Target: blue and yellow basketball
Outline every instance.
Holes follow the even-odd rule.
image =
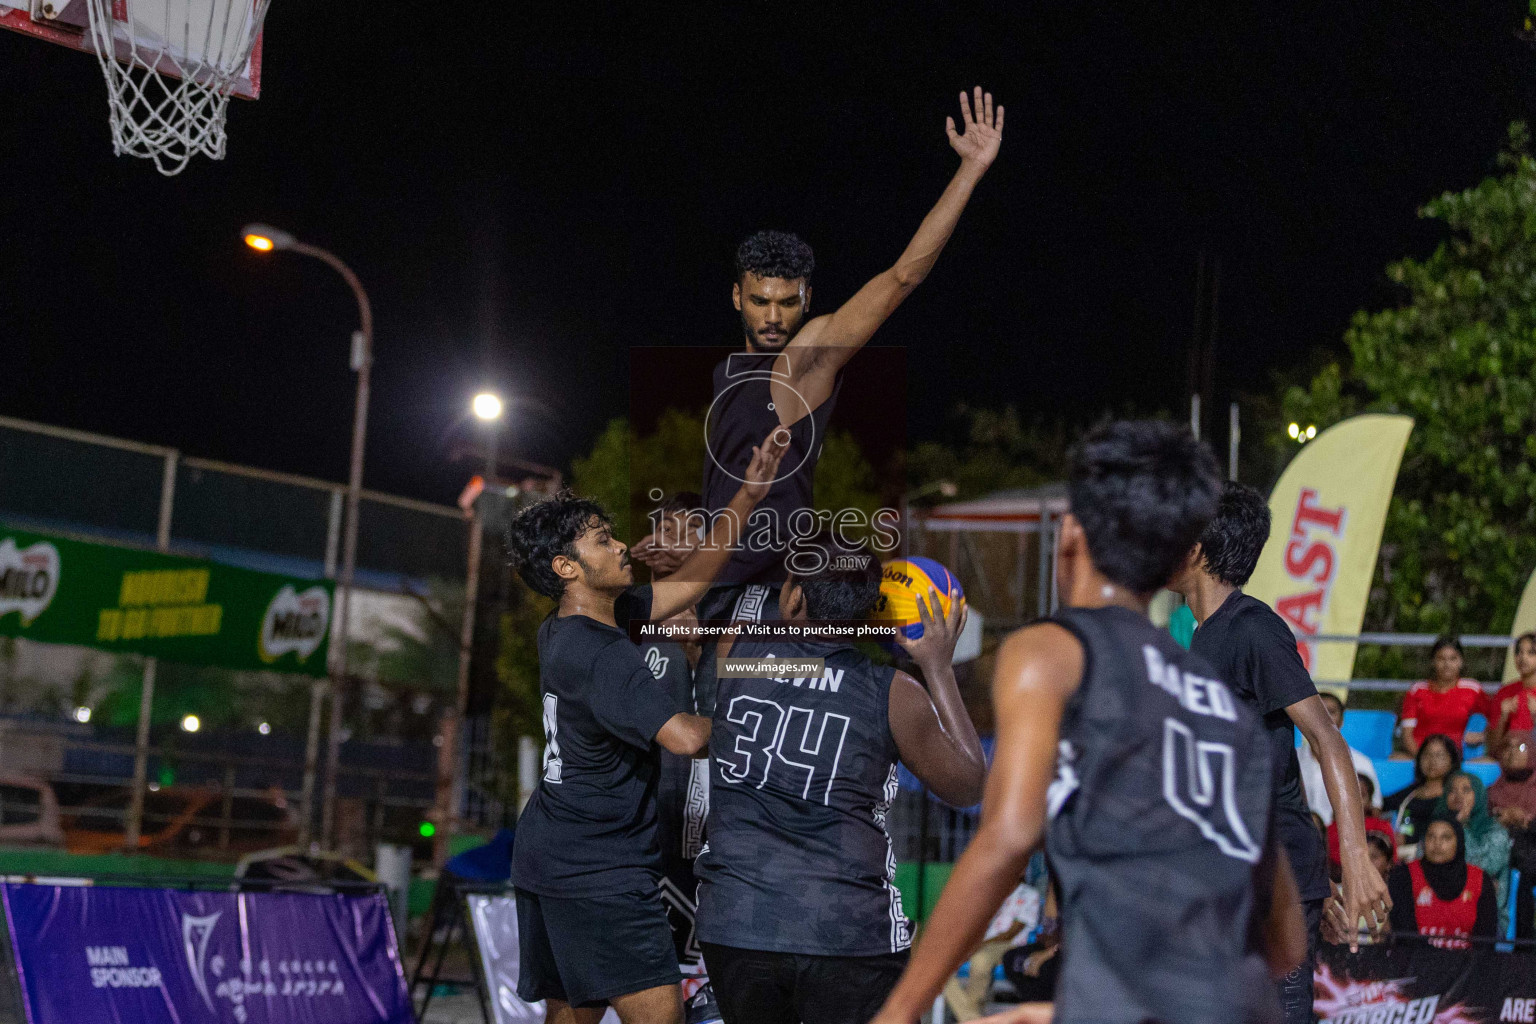
[[[872,618],[897,625],[905,639],[914,640],[922,637],[923,629],[917,605],[919,595],[926,599],[931,590],[939,592],[939,615],[948,615],[954,600],[963,599],[963,591],[957,578],[943,565],[931,559],[920,557],[888,560],[883,564],[880,591]]]

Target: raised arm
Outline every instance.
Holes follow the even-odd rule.
[[[1363,803],[1349,748],[1329,716],[1320,696],[1314,695],[1287,707],[1286,712],[1300,730],[1319,762],[1325,787],[1338,829],[1343,879],[1343,898],[1346,921],[1355,922],[1361,920],[1385,922],[1391,901],[1386,885],[1371,863],[1365,839]],[[1358,929],[1350,927],[1347,940],[1352,951],[1358,951]]]
[[[728,506],[716,516],[703,543],[692,552],[673,575],[652,585],[652,604],[650,616],[655,621],[664,620],[694,605],[703,596],[742,541],[749,513],[770,490],[790,440],[790,431],[782,426],[774,429],[760,446],[755,446],[743,483]]]
[[[829,393],[835,373],[857,352],[931,270],[953,232],[975,188],[999,152],[1005,111],[1001,104],[994,109],[992,94],[974,88],[974,102],[964,91],[960,95],[962,130],[957,130],[953,116],[946,119],[946,131],[952,148],[961,158],[960,167],[895,264],[867,283],[835,312],[808,322],[785,349],[792,383],[813,409],[825,398],[822,387]]]
[[[985,757],[976,730],[961,700],[953,669],[954,650],[968,613],[963,598],[956,597],[947,616],[937,616],[938,594],[932,590],[926,602],[921,596],[916,601],[924,631],[920,638],[900,642],[924,674],[927,690],[906,672],[895,673],[888,698],[888,714],[891,732],[903,763],[940,799],[958,808],[973,805],[981,799],[986,773]]]
[[[985,792],[980,828],[956,864],[902,977],[875,1019],[880,1024],[914,1024],[949,978],[980,943],[992,915],[1022,877],[1029,858],[1043,838],[1047,811],[1047,790],[1054,777],[1061,720],[1068,700],[1080,682],[1084,659],[1081,644],[1061,626],[1045,623],[1013,633],[1000,650],[993,686],[998,738]]]

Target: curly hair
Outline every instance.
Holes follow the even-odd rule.
[[[787,232],[764,230],[756,233],[746,239],[738,246],[735,257],[736,276],[738,280],[750,273],[759,277],[791,280],[801,278],[808,282],[814,270],[815,262],[811,247],[797,236]]]
[[[1167,583],[1216,511],[1222,482],[1214,455],[1186,429],[1158,421],[1120,421],[1106,423],[1089,432],[1071,452],[1068,489],[1071,510],[1082,526],[1093,566],[1110,580],[1138,593],[1150,593]]]
[[[1200,536],[1203,566],[1207,573],[1229,586],[1240,587],[1247,583],[1254,571],[1270,534],[1271,516],[1267,501],[1256,489],[1229,480],[1224,486],[1215,515]]]
[[[567,583],[552,568],[552,559],[561,555],[576,561],[575,544],[578,538],[598,524],[612,528],[612,521],[605,509],[596,501],[577,497],[566,489],[551,497],[531,504],[518,511],[507,527],[507,545],[511,564],[530,588],[543,596],[559,600]]]

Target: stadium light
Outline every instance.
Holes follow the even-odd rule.
[[[487,391],[476,394],[473,399],[471,405],[474,415],[482,421],[490,422],[500,419],[503,411],[503,403],[500,397],[492,392]]]
[[[291,234],[264,224],[249,224],[242,231],[243,240],[250,248],[262,252],[292,249],[295,245],[297,239]]]
[[[346,263],[328,250],[300,241],[290,233],[264,224],[248,224],[241,232],[245,244],[262,253],[284,250],[320,259],[338,273],[352,290],[359,309],[359,329],[353,333],[350,366],[357,375],[350,466],[341,562],[332,620],[336,625],[331,648],[338,651],[330,678],[331,711],[326,760],[326,775],[321,805],[321,845],[328,849],[334,846],[336,789],[342,739],[343,698],[349,676],[351,600],[355,567],[373,347],[373,325],[370,300],[358,277]],[[322,698],[321,684],[316,680],[311,689],[310,721],[300,802],[299,846],[308,846],[313,818],[313,798],[317,780],[319,729]]]
[[[199,731],[201,724],[199,717],[194,714],[188,714],[183,717],[180,724],[181,730],[191,733]]]

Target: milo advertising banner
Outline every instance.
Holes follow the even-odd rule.
[[[1418,941],[1387,946],[1366,946],[1352,955],[1345,946],[1322,946],[1315,974],[1314,1014],[1321,1024],[1504,1024],[1508,1022],[1536,1022],[1536,957],[1527,952],[1501,953],[1486,948],[1472,951],[1435,949]]]
[[[0,635],[153,656],[164,660],[242,670],[268,670],[325,675],[333,594],[331,582],[284,577],[200,560],[0,527]]]

